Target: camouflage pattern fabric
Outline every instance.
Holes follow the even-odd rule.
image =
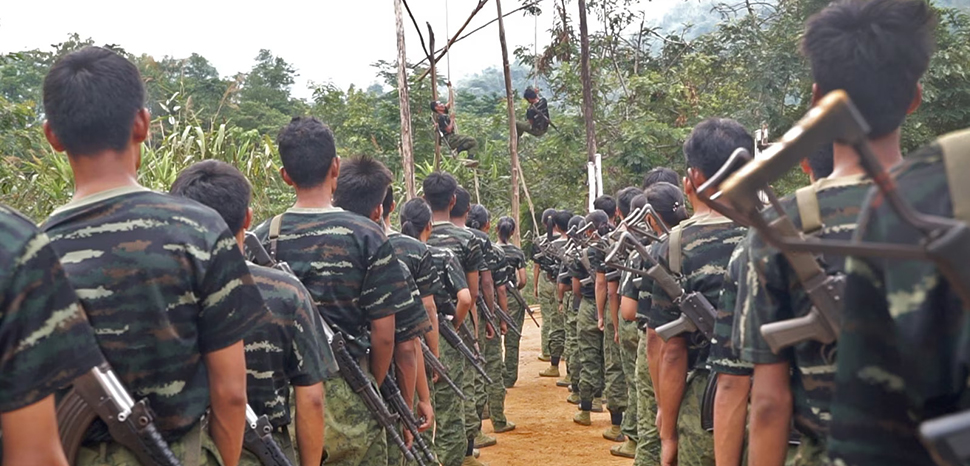
[[[541,308],[542,324],[542,330],[547,332],[548,336],[546,340],[548,347],[548,354],[553,357],[562,357],[566,341],[566,328],[565,315],[559,311],[559,302],[557,298],[557,284],[554,280],[550,280],[546,277],[540,277],[539,287]]]
[[[463,402],[464,416],[464,431],[467,439],[473,439],[481,432],[482,422],[481,414],[486,395],[484,380],[475,369],[468,367],[465,372],[461,387],[468,399]],[[464,343],[470,348],[477,349],[480,355],[482,350],[481,343],[484,339],[484,323],[480,322],[477,334],[470,316],[464,322],[470,330],[470,334],[475,335],[479,342],[472,341],[467,338],[463,338]]]
[[[271,435],[284,454],[291,464],[295,466],[300,464],[295,445],[295,441],[291,439],[291,435],[285,435],[279,431],[274,431]],[[244,448],[239,461],[239,466],[262,466],[261,462],[255,455]],[[295,429],[288,429],[289,432]]]
[[[572,309],[573,295],[571,292],[565,292],[562,303],[563,307],[563,316],[566,338],[563,356],[566,360],[566,379],[576,391],[578,393],[582,363],[579,350],[578,333],[578,322],[579,310]]]
[[[388,448],[397,448],[397,445],[388,445],[385,431],[372,415],[357,393],[356,394],[341,376],[325,382],[326,414],[325,448],[329,456],[327,465],[356,466],[383,465],[387,463]],[[361,359],[361,367],[370,380],[374,383],[366,359]]]
[[[224,466],[224,462],[213,440],[207,431],[201,431],[202,422],[197,424],[179,439],[169,442],[170,449],[176,458],[183,464],[190,466],[187,459],[197,455],[199,461],[196,466]],[[79,448],[74,466],[144,466],[129,449],[115,442],[106,442],[89,446],[83,445]],[[189,452],[193,448],[200,448],[195,452]]]
[[[512,387],[518,379],[519,353],[521,336],[506,334],[503,339],[505,352],[504,357],[505,374],[503,380],[506,387]],[[509,282],[505,287],[518,287],[518,271],[526,268],[526,260],[523,251],[513,244],[499,244],[507,258],[507,269],[506,273],[509,278]],[[519,329],[523,329],[525,321],[526,310],[512,297],[508,296],[509,313]]]
[[[836,344],[823,345],[815,341],[808,341],[787,349],[780,355],[774,354],[760,333],[761,325],[807,315],[812,306],[810,301],[788,262],[778,250],[767,246],[757,232],[752,231],[749,240],[749,270],[746,276],[746,288],[739,288],[738,300],[740,307],[739,323],[741,355],[743,360],[757,364],[788,362],[792,368],[791,386],[795,427],[806,436],[823,442],[827,434],[830,415],[829,406],[834,386]],[[862,202],[871,184],[860,176],[833,179],[823,179],[815,184],[815,188],[823,227],[817,234],[820,238],[848,240],[853,233]],[[819,262],[826,271],[833,273],[843,270],[844,257],[826,254]],[[797,229],[802,226],[794,196],[789,196],[780,202]]]
[[[454,309],[445,309],[445,307],[450,308],[457,305],[457,295],[459,291],[468,288],[466,276],[458,259],[452,251],[445,248],[429,247],[434,267],[440,278],[441,286],[435,290],[434,294],[436,305],[440,302],[450,304],[450,306],[439,306],[438,311],[449,315],[453,315]]]
[[[639,333],[634,322],[624,320],[621,315],[619,332],[620,342],[618,346],[621,366],[626,388],[626,403],[621,430],[630,440],[636,441],[638,437],[637,385],[636,370],[637,347],[639,342]]]
[[[275,429],[288,425],[292,422],[289,411],[290,386],[311,386],[329,379],[339,376],[335,358],[324,337],[322,320],[313,304],[309,294],[297,279],[281,271],[249,263],[250,272],[268,309],[268,314],[261,324],[245,339],[247,374],[247,395],[249,404],[258,416],[266,415]]]
[[[29,220],[13,210],[0,204],[0,337],[0,412],[8,412],[26,407],[42,400],[103,361],[91,328],[48,238]]]
[[[623,411],[628,407],[627,387],[620,354],[621,350],[619,345],[614,338],[616,334],[616,330],[609,312],[609,305],[607,304],[604,315],[603,347],[604,369],[604,395],[607,399],[607,406],[610,411]]]
[[[442,379],[434,384],[434,404],[436,423],[434,438],[434,448],[439,460],[443,466],[460,466],[464,458],[468,441],[464,426],[465,418],[464,404],[458,396]],[[440,360],[448,369],[450,376],[464,392],[463,382],[467,372],[475,370],[466,367],[465,358],[459,352],[443,340],[440,345]],[[451,325],[450,321],[440,320],[438,325]]]
[[[166,440],[177,440],[197,424],[209,405],[209,383],[202,355],[226,348],[242,340],[265,314],[263,302],[234,237],[216,212],[193,201],[157,193],[138,187],[106,191],[72,202],[54,211],[43,226],[86,312],[104,356],[135,399],[147,398],[156,415],[155,424]]]
[[[881,258],[852,256],[846,262],[847,281],[842,331],[840,335],[828,454],[834,464],[849,466],[887,465],[935,465],[917,435],[918,425],[926,420],[968,409],[967,360],[970,325],[967,312],[955,294],[953,286],[931,262],[890,260]],[[953,204],[941,147],[933,143],[910,154],[893,170],[897,191],[915,210],[925,214],[953,218]],[[884,201],[883,196],[873,189],[866,198],[855,239],[902,244],[912,246],[923,240],[923,236],[902,221]]]
[[[581,302],[577,320],[578,355],[581,362],[581,371],[579,377],[579,391],[580,399],[585,402],[590,402],[594,397],[601,396],[604,389],[603,385],[604,375],[603,331],[599,330],[598,323],[596,305],[591,299],[583,298]]]
[[[358,344],[348,345],[355,356],[362,356],[370,345],[369,334],[369,322],[395,314],[415,305],[404,272],[394,253],[394,249],[379,226],[368,218],[336,208],[290,208],[283,214],[277,246],[277,259],[288,263],[311,295],[325,321],[355,338]],[[254,231],[269,251],[269,220],[256,227]]]
[[[701,427],[701,404],[710,374],[707,370],[700,369],[693,372],[689,375],[678,419],[678,447],[677,464],[684,466],[715,466],[713,435]]]
[[[398,260],[400,266],[405,277],[412,301],[411,305],[399,311],[395,316],[395,343],[407,342],[425,334],[431,330],[431,322],[422,300],[420,291],[412,277],[411,272],[404,261]]]
[[[470,232],[474,238],[472,241],[477,242],[477,248],[481,251],[483,261],[479,267],[478,272],[491,272],[503,266],[502,263],[503,257],[499,255],[500,251],[493,247],[490,239],[487,233],[477,229],[469,228],[463,230]]]
[[[711,342],[709,362],[713,372],[741,376],[749,376],[753,374],[753,363],[740,360],[733,335],[735,327],[736,308],[739,284],[739,280],[746,277],[748,265],[747,242],[745,238],[732,253],[722,285],[722,290],[718,301],[715,306],[717,310],[717,315],[714,328],[715,335]],[[748,286],[744,282],[741,286]]]
[[[456,133],[450,133],[445,136],[445,139],[450,149],[456,153],[467,152],[467,157],[471,159],[475,158],[475,153],[478,146],[477,142],[473,137],[465,135],[460,135]]]
[[[429,296],[435,293],[442,285],[429,248],[427,245],[416,239],[400,233],[395,232],[388,234],[388,240],[391,244],[397,257],[405,263],[420,292],[421,297]]]
[[[502,352],[502,337],[499,333],[492,339],[485,338],[484,327],[479,336],[485,362],[485,371],[494,382],[489,384],[482,377],[481,381],[487,396],[487,405],[492,426],[501,426],[508,422],[504,411],[506,395],[506,390],[504,382],[505,367]]]
[[[517,271],[521,269],[525,269],[527,265],[525,254],[518,246],[510,243],[499,244],[506,257],[506,265],[508,270],[508,274],[510,282],[516,285],[519,285]]]
[[[637,447],[634,466],[656,466],[660,461],[660,442],[659,433],[655,423],[657,412],[657,405],[653,383],[649,371],[649,366],[646,351],[646,332],[640,332],[636,357],[637,423]]]

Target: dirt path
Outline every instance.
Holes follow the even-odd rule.
[[[527,316],[521,344],[519,378],[515,387],[509,389],[506,402],[506,412],[508,419],[518,425],[515,431],[502,434],[492,434],[490,422],[485,421],[483,427],[486,433],[497,436],[498,445],[483,449],[480,460],[491,466],[515,466],[526,465],[549,466],[567,465],[598,466],[630,466],[633,460],[610,456],[609,449],[614,443],[603,439],[602,432],[610,425],[608,412],[592,414],[592,426],[584,427],[574,423],[572,419],[577,410],[576,406],[564,402],[568,394],[568,389],[555,386],[556,379],[539,377],[538,373],[549,364],[539,361],[540,331]],[[564,363],[559,367],[564,375]],[[536,308],[537,320],[540,314]]]

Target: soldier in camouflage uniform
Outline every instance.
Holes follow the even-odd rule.
[[[337,376],[338,369],[331,349],[325,342],[322,321],[307,291],[295,277],[275,269],[247,263],[267,307],[264,322],[245,339],[248,402],[257,416],[266,415],[274,429],[273,437],[293,464],[318,465],[323,457],[324,405],[323,381]],[[235,236],[239,246],[243,251],[245,233],[252,220],[250,184],[236,168],[224,162],[209,160],[197,163],[180,173],[169,193],[202,203],[219,213]],[[294,391],[299,423],[295,428],[301,461],[297,462],[289,436],[291,386]],[[260,462],[251,452],[244,451],[239,464],[259,466]]]
[[[432,209],[432,232],[427,244],[436,247],[449,250],[458,260],[464,273],[471,301],[470,316],[474,324],[474,328],[478,326],[474,305],[478,295],[479,273],[485,267],[481,245],[470,231],[453,223],[451,214],[456,203],[457,181],[449,174],[437,172],[427,176],[423,182],[424,197]],[[474,370],[465,370],[462,378],[457,378],[452,374],[453,379],[460,384],[468,399],[463,404],[457,397],[448,409],[463,407],[464,415],[447,417],[458,420],[446,424],[444,419],[445,415],[439,411],[439,420],[438,429],[448,431],[445,435],[446,440],[437,443],[439,458],[445,466],[459,465],[474,466],[483,464],[473,457],[475,424],[480,428],[481,420],[476,418],[474,392]],[[460,428],[464,430],[465,448],[463,462],[457,435],[450,430]],[[460,307],[454,323],[456,327],[463,324],[465,318]],[[438,394],[448,389],[437,390]],[[439,403],[439,408],[443,407],[443,403]]]
[[[44,100],[48,140],[56,151],[66,151],[75,174],[74,200],[54,211],[43,226],[96,333],[101,351],[133,398],[147,398],[155,414],[155,426],[183,462],[187,455],[200,456],[199,463],[236,465],[241,451],[246,408],[244,337],[264,316],[262,300],[231,232],[216,212],[195,202],[149,191],[135,182],[141,143],[148,136],[150,116],[144,107],[145,91],[136,67],[124,58],[106,49],[87,48],[65,56],[51,68],[44,82]],[[78,457],[77,464],[138,464],[132,453],[103,434],[104,425],[97,421]],[[211,439],[199,422],[208,408]]]
[[[540,328],[541,341],[539,361],[547,362],[551,360],[549,347],[550,343],[549,331],[551,327],[545,323],[549,321],[543,309],[545,302],[545,280],[555,281],[554,275],[558,272],[554,269],[554,260],[549,254],[542,254],[536,244],[541,238],[537,238],[533,244],[531,257],[534,263],[533,272],[533,297],[540,305],[540,314],[544,322]],[[556,209],[550,208],[543,211],[540,222],[550,231],[549,227],[552,216],[556,213]],[[555,292],[551,300],[555,301]]]
[[[541,259],[544,275],[540,281],[539,268],[535,270],[537,296],[540,300],[543,320],[543,327],[548,327],[548,347],[550,359],[550,367],[540,372],[541,377],[560,377],[559,363],[564,354],[567,338],[567,330],[566,317],[562,310],[562,296],[557,278],[562,265],[558,259],[551,256],[551,251]],[[568,222],[572,215],[570,211],[555,211],[545,219],[547,244],[561,237],[568,228]]]
[[[4,342],[0,355],[0,401],[0,419],[3,429],[3,464],[40,464],[60,466],[68,465],[59,438],[54,399],[55,392],[103,361],[93,332],[47,237],[29,220],[13,210],[0,204],[0,323],[0,341]]]
[[[836,88],[845,90],[871,128],[869,135],[876,158],[885,168],[900,162],[899,132],[906,115],[918,107],[921,97],[918,79],[926,71],[933,46],[934,15],[925,3],[916,1],[848,0],[832,4],[807,22],[802,47],[812,66],[814,101]],[[805,316],[812,306],[801,283],[795,277],[790,264],[778,250],[766,246],[760,235],[751,233],[747,297],[737,296],[742,305],[740,345],[742,358],[755,364],[752,392],[749,455],[753,464],[772,466],[782,464],[791,417],[802,436],[796,465],[823,464],[830,418],[829,406],[834,388],[836,345],[809,341],[787,348],[780,355],[773,354],[759,331],[763,324]],[[831,239],[850,239],[856,227],[859,210],[870,185],[851,146],[834,144],[834,173],[799,194],[782,200],[782,206],[797,228],[805,233]],[[826,254],[819,261],[829,275],[844,271],[844,257]],[[877,34],[859,34],[859,30],[881,31]],[[809,206],[805,199],[814,199],[817,207]]]
[[[671,231],[666,240],[658,244],[657,253],[659,262],[676,274],[683,275],[682,285],[685,293],[699,292],[710,303],[716,306],[731,253],[744,237],[745,229],[710,209],[699,200],[695,189],[717,172],[735,149],[741,147],[754,151],[754,140],[738,122],[729,119],[711,118],[696,125],[684,145],[684,152],[688,166],[685,191],[695,209],[693,217]],[[670,338],[662,344],[657,396],[660,408],[661,459],[663,464],[700,465],[715,465],[713,438],[701,425],[701,401],[707,388],[711,367],[706,363],[711,344],[700,330]],[[677,319],[681,313],[670,297],[658,284],[653,283],[649,327],[656,329]]]
[[[604,389],[603,318],[603,309],[597,308],[595,284],[593,275],[596,271],[594,261],[597,251],[591,247],[579,252],[580,256],[569,263],[573,294],[573,307],[578,309],[576,321],[577,354],[570,354],[570,360],[578,356],[580,360],[579,384],[580,412],[575,415],[573,420],[578,424],[586,426],[591,425],[590,412],[596,409],[602,410],[602,394]],[[576,215],[569,225],[581,225],[584,219]],[[577,375],[573,375],[574,381]]]
[[[566,384],[571,392],[567,399],[569,403],[579,405],[580,401],[579,394],[579,386],[582,363],[579,351],[577,323],[581,300],[581,295],[573,293],[571,262],[563,262],[557,275],[556,291],[558,304],[565,326],[565,343],[563,353],[565,360],[566,373],[565,377],[557,381],[557,387]],[[602,408],[597,404],[597,412],[602,412]]]
[[[500,296],[505,296],[510,315],[520,330],[523,329],[527,310],[516,300],[509,296],[510,292],[506,291],[510,286],[520,290],[526,286],[526,258],[522,250],[514,244],[508,242],[517,227],[514,220],[509,217],[501,217],[497,223],[498,245],[503,251],[505,255],[507,268],[504,273],[509,281],[501,286],[498,291]],[[513,388],[518,378],[519,352],[519,346],[521,335],[506,334],[504,338],[505,353],[504,358],[505,371],[503,381],[506,388]]]
[[[334,207],[332,201],[340,166],[335,150],[333,135],[327,126],[312,117],[295,118],[278,135],[278,146],[283,165],[281,173],[285,182],[295,188],[297,200],[294,207],[255,228],[255,233],[271,252],[275,249],[277,258],[288,263],[310,293],[322,317],[334,330],[343,332],[355,341],[347,346],[351,355],[357,358],[362,371],[379,387],[387,373],[393,358],[396,313],[414,306],[404,271],[382,229],[371,219]],[[329,457],[328,464],[353,465],[386,463],[388,447],[383,429],[343,377],[329,380],[325,383],[327,410],[325,444]],[[352,194],[379,206],[390,180],[390,173],[384,173],[384,185],[375,193],[362,189]]]

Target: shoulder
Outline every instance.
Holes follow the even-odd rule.
[[[21,253],[30,243],[39,241],[46,244],[46,237],[40,231],[33,222],[15,210],[0,205],[0,258],[0,262],[7,264],[9,259],[17,263]],[[43,247],[42,243],[36,247]]]
[[[312,301],[302,284],[298,279],[284,272],[268,267],[247,263],[254,282],[257,286],[262,297],[273,312],[280,312],[280,306],[273,303],[285,303],[287,308],[293,309],[301,302],[307,300]]]

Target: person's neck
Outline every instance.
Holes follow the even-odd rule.
[[[441,222],[450,222],[451,220],[450,215],[448,211],[432,211],[432,222],[436,223]]]
[[[125,153],[110,152],[104,152],[99,154],[68,157],[73,172],[75,188],[73,196],[73,200],[81,199],[108,190],[127,187],[138,187],[136,164],[128,159]]]
[[[245,243],[245,238],[246,230],[247,229],[243,228],[235,234],[235,238],[238,246],[244,257],[246,256]]]
[[[310,188],[304,188],[296,187],[295,189],[297,200],[293,207],[300,208],[310,208],[319,209],[332,207],[333,187],[332,189],[333,180],[327,179],[323,184]]]
[[[693,214],[691,218],[694,218],[707,215],[718,216],[720,214],[712,209],[706,204],[700,200],[696,193],[691,193],[688,197],[693,207]]]
[[[465,226],[466,221],[466,217],[450,217],[449,220],[452,224],[460,228],[464,228]]]
[[[383,225],[385,232],[385,234],[389,234],[395,231],[391,228],[391,224],[389,218],[383,218],[381,224]]]
[[[900,146],[900,130],[898,129],[891,133],[875,139],[868,140],[869,146],[882,168],[887,169],[902,161],[903,156]],[[840,178],[860,175],[865,173],[857,153],[851,146],[835,143],[834,148],[834,168],[832,174],[827,178]]]

